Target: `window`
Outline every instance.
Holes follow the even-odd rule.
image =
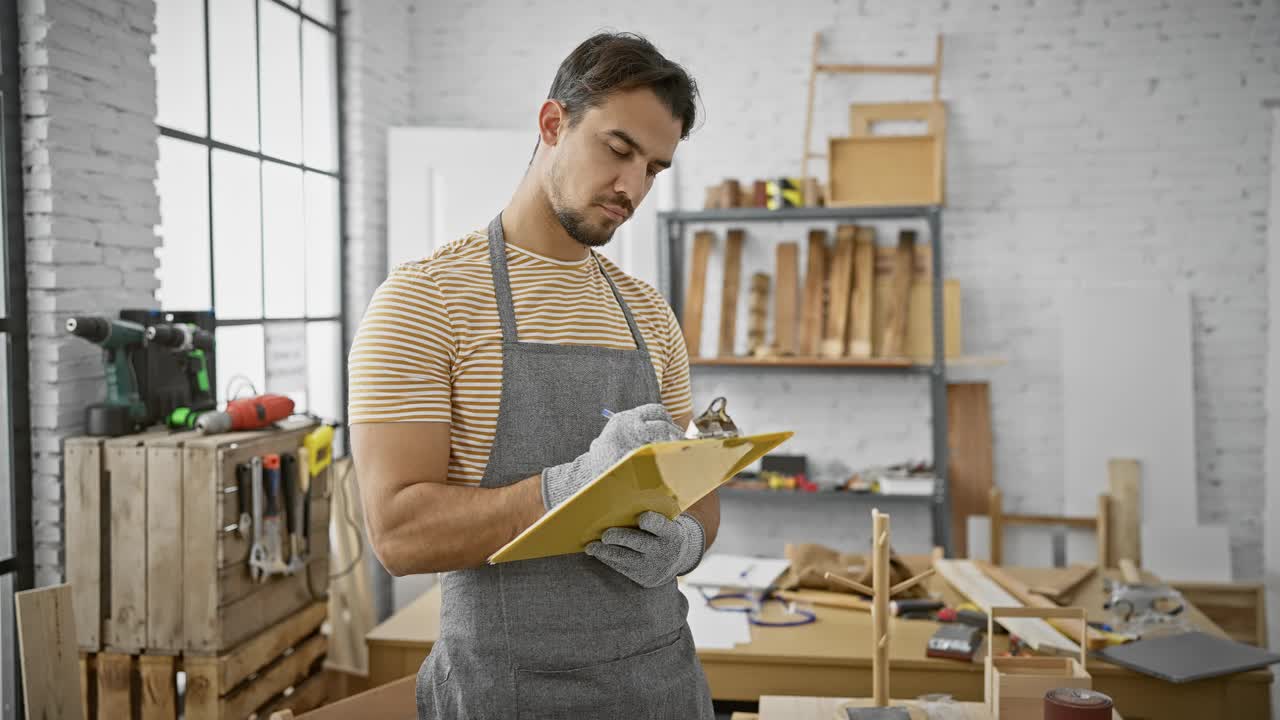
[[[0,717],[22,717],[17,708],[22,704],[14,611],[14,592],[33,587],[29,414],[27,387],[27,320],[25,268],[25,243],[22,214],[19,76],[16,0],[0,0]]]
[[[299,408],[338,421],[344,412],[342,283],[341,279],[341,170],[339,160],[339,25],[335,0],[158,0],[154,63],[157,70],[159,143],[158,186],[161,207],[160,302],[165,310],[214,309],[217,316],[217,375],[223,400],[232,380],[243,376],[259,390],[291,395]]]

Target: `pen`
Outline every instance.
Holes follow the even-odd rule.
[[[608,409],[606,408],[601,410],[601,415],[606,418],[611,418],[614,413]]]

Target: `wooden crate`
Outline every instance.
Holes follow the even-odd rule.
[[[311,481],[311,557],[305,571],[292,575],[271,577],[259,584],[252,581],[247,560],[253,535],[243,536],[235,530],[239,515],[235,467],[257,455],[295,453],[312,425],[294,430],[222,434],[186,441],[184,451],[182,580],[184,652],[217,656],[326,595],[329,575],[329,491],[332,466]]]
[[[1264,583],[1222,583],[1177,581],[1169,584],[1180,592],[1188,602],[1194,605],[1233,639],[1266,649],[1268,644],[1266,600],[1266,589]]]
[[[320,630],[327,614],[325,603],[313,603],[233,650],[218,656],[184,656],[113,653],[83,653],[81,658],[82,690],[88,720],[135,718],[143,720],[178,720],[178,706],[184,706],[187,720],[240,720],[253,714],[262,719],[284,708],[298,713],[321,705],[327,697],[323,664],[327,640]],[[178,672],[186,673],[185,697],[179,698]]]
[[[941,139],[933,135],[920,136],[834,137],[829,140],[829,184],[827,204],[832,207],[915,205],[942,204],[942,181],[938,159]]]
[[[1073,657],[992,657],[991,642],[987,642],[987,653],[984,665],[985,699],[994,720],[1041,720],[1045,693],[1056,688],[1073,688],[1092,689],[1092,679],[1086,669],[1086,657],[1087,637],[1077,638],[1081,649],[1078,659]],[[1007,608],[993,607],[988,614],[988,638],[993,637],[995,619],[999,617],[1050,618],[1068,618],[1078,620],[1083,633],[1087,635],[1087,618],[1084,608]]]

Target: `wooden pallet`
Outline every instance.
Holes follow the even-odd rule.
[[[136,654],[108,652],[82,653],[80,661],[82,693],[87,720],[138,718],[142,720],[177,720],[179,706],[184,707],[187,720],[239,720],[253,714],[261,718],[283,709],[300,712],[319,706],[327,698],[323,665],[328,641],[320,630],[326,616],[326,604],[318,601],[276,624],[231,651],[215,656]],[[186,674],[185,697],[179,698],[178,672]]]

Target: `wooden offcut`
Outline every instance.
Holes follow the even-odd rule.
[[[177,717],[177,679],[176,670],[178,666],[175,657],[166,655],[141,655],[136,658],[139,680],[138,687],[139,693],[138,702],[141,720],[170,720]]]
[[[892,287],[889,297],[889,305],[886,309],[886,317],[881,346],[881,356],[892,357],[904,354],[905,348],[914,249],[916,236],[914,231],[904,230],[900,232],[893,272]]]
[[[1038,593],[1023,582],[1001,568],[992,564],[979,561],[974,561],[981,571],[1013,596],[1022,604],[1030,608],[1058,608],[1059,604]],[[1068,637],[1073,638],[1086,638],[1087,630],[1078,617],[1052,617],[1045,618],[1048,623]]]
[[[707,272],[714,240],[714,234],[708,231],[700,231],[695,234],[690,275],[684,300],[682,325],[689,356],[698,357],[700,353],[706,286]]]
[[[875,293],[875,269],[876,261],[875,228],[859,226],[856,234],[854,260],[854,269],[848,349],[848,355],[857,358],[868,358],[872,356],[873,304]]]
[[[932,282],[916,280],[911,285],[908,310],[906,354],[918,362],[932,362],[934,357],[934,340],[932,290]],[[962,354],[961,289],[959,281],[948,279],[943,282],[943,312],[944,352],[947,359],[959,358]]]
[[[1134,459],[1110,459],[1108,463],[1108,478],[1111,512],[1108,534],[1111,545],[1109,557],[1116,562],[1121,558],[1127,558],[1141,566],[1141,463]]]
[[[1059,604],[1065,603],[1079,586],[1095,574],[1098,566],[1094,564],[1076,564],[1062,570],[1061,574],[1050,582],[1046,582],[1029,588],[1031,592],[1041,595]]]
[[[101,649],[103,620],[108,606],[104,599],[106,587],[103,569],[108,567],[110,557],[108,551],[109,536],[105,532],[104,517],[109,509],[103,504],[104,486],[102,437],[76,437],[65,440],[64,447],[66,580],[72,589],[78,647],[90,653]]]
[[[764,273],[755,273],[752,277],[748,306],[748,352],[752,357],[757,357],[768,352],[765,336],[768,311],[770,284],[770,276]]]
[[[799,283],[798,278],[798,244],[793,242],[783,242],[776,245],[776,285],[774,323],[775,345],[779,354],[783,356],[791,356],[796,354],[797,344],[797,300]]]
[[[1017,599],[984,573],[975,562],[966,560],[939,560],[934,562],[934,567],[956,591],[967,598],[985,612],[990,613],[992,608],[1016,608],[1022,605]],[[1066,637],[1038,616],[1010,615],[997,622],[1008,631],[1017,635],[1032,649],[1040,653],[1075,654],[1082,652],[1080,646]]]
[[[821,357],[838,358],[843,356],[847,347],[850,306],[853,285],[856,242],[858,227],[853,225],[840,225],[837,229],[834,258],[830,270],[830,278],[824,338],[820,348]]]
[[[81,720],[81,690],[72,588],[63,584],[19,592],[14,597],[22,673],[22,682],[27,717],[42,720]]]
[[[993,485],[993,449],[989,385],[985,381],[947,384],[948,478],[952,508],[952,547],[958,557],[968,557],[967,523],[969,515],[981,515],[987,512],[989,494]]]
[[[730,229],[727,234],[725,247],[723,279],[720,312],[720,328],[718,340],[718,355],[724,357],[733,356],[736,333],[736,322],[745,231],[738,229]]]
[[[827,234],[825,230],[816,229],[809,232],[806,254],[806,273],[804,284],[801,331],[799,354],[804,357],[816,357],[824,329],[823,325],[827,271]]]

